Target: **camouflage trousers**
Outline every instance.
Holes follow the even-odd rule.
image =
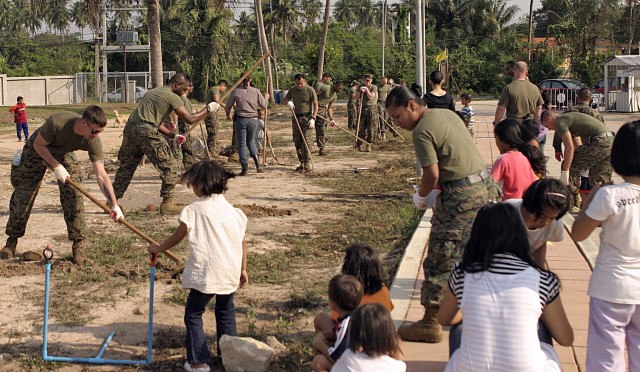
[[[421,304],[425,307],[438,306],[442,300],[444,288],[447,284],[452,267],[461,260],[464,248],[469,238],[473,222],[479,209],[492,200],[499,200],[499,192],[491,177],[483,181],[464,186],[452,188],[444,187],[438,201],[431,220],[432,227],[428,242],[427,256],[423,262],[425,279],[422,284],[421,293]]]
[[[328,122],[321,118],[317,116],[315,124],[316,140],[317,146],[320,150],[325,147],[325,134]],[[323,117],[328,118],[328,111],[325,107],[319,111]]]
[[[357,115],[357,106],[355,102],[353,103],[348,103],[347,107],[348,109],[348,128],[351,129],[356,129]]]
[[[207,148],[211,154],[217,154],[216,149],[218,132],[219,130],[218,112],[207,115],[205,119],[205,124],[207,136],[206,140]]]
[[[381,116],[377,118],[379,123],[378,129],[378,133],[380,134],[384,134],[387,130],[387,124],[384,122],[389,123],[389,116],[387,112],[385,107],[386,103],[383,101],[379,101],[377,102],[378,110],[378,114]]]
[[[591,186],[595,185],[599,182],[606,183],[611,181],[612,174],[611,157],[611,149],[613,141],[613,137],[592,137],[590,141],[576,148],[569,172],[570,180],[568,187],[574,196],[579,194],[579,190],[581,179],[581,175],[587,170],[589,170],[589,182]]]
[[[185,168],[189,168],[190,166],[198,161],[194,156],[192,148],[193,138],[187,137],[186,141],[181,145],[182,163]],[[183,121],[181,119],[178,123],[178,133],[182,135],[186,135],[187,131],[189,130],[191,126]]]
[[[311,160],[311,155],[307,147],[310,142],[310,135],[308,125],[311,116],[297,116],[292,118],[292,125],[293,139],[296,150],[297,157],[300,162],[307,162]]]
[[[29,141],[24,147],[20,164],[16,166],[11,165],[11,182],[14,190],[11,196],[9,210],[9,217],[6,227],[6,232],[8,236],[19,238],[24,236],[27,224],[40,186],[47,169],[43,163],[43,159],[36,153],[32,145],[33,141]],[[61,204],[69,239],[75,241],[84,239],[86,230],[83,199],[81,193],[68,184],[58,182]],[[55,159],[62,164],[69,173],[72,180],[80,184],[80,168],[75,155],[72,151],[62,156],[54,155]]]
[[[358,137],[364,139],[370,143],[374,143],[374,135],[379,123],[378,116],[377,106],[364,106],[362,113],[358,133]],[[359,139],[357,145],[360,146],[361,142]]]
[[[116,173],[113,185],[116,198],[121,199],[127,189],[140,161],[145,155],[153,165],[159,170],[162,183],[160,192],[161,198],[172,197],[173,189],[178,179],[179,175],[178,163],[167,141],[162,134],[158,132],[157,128],[150,124],[142,123],[136,123],[134,124],[127,124],[124,130],[122,144],[118,154],[120,165]]]

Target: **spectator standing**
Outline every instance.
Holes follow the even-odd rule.
[[[460,112],[464,122],[472,138],[474,137],[474,133],[475,113],[473,108],[471,105],[472,97],[470,93],[463,93],[461,96],[461,102],[463,106]]]
[[[455,106],[455,101],[452,95],[445,91],[442,87],[445,81],[442,72],[438,71],[434,71],[430,73],[429,82],[432,90],[428,93],[424,95],[423,100],[428,108],[439,108],[448,109],[454,112],[456,111]]]
[[[22,96],[18,96],[16,105],[12,106],[9,110],[10,113],[14,114],[14,122],[16,125],[16,130],[17,134],[18,142],[22,142],[22,135],[24,132],[24,141],[27,142],[29,136],[28,125],[26,110],[26,105]]]

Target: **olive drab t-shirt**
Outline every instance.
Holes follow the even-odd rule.
[[[386,84],[379,87],[378,88],[379,95],[378,97],[378,101],[385,102],[386,102],[387,96],[391,89],[391,85],[390,84]]]
[[[570,112],[558,116],[556,122],[556,133],[561,136],[568,132],[570,132],[572,136],[578,136],[584,139],[604,133],[611,132],[606,125],[595,118],[586,114],[575,112]]]
[[[63,155],[78,150],[87,151],[91,162],[104,160],[104,156],[101,141],[99,137],[94,138],[90,140],[74,132],[74,128],[75,122],[82,117],[74,112],[59,112],[50,116],[40,128],[35,131],[36,137],[39,133],[45,141],[49,143],[47,146],[52,155]]]
[[[149,90],[140,101],[137,108],[132,112],[127,123],[138,123],[142,122],[149,123],[157,127],[165,121],[172,111],[180,107],[184,106],[181,97],[172,91],[169,86],[164,86]]]
[[[370,100],[367,95],[363,93],[362,95],[362,99],[363,105],[372,106],[376,106],[377,104],[377,97],[376,99],[372,99]],[[376,94],[378,90],[376,86],[372,84],[369,86],[369,90],[372,95]]]
[[[207,92],[205,96],[205,100],[204,100],[206,104],[213,102],[217,102],[218,101],[214,101],[214,96],[218,96],[218,100],[221,99],[219,86],[212,86]]]
[[[321,82],[316,83],[317,96],[319,103],[320,106],[327,106],[331,101],[331,99],[333,95],[333,93],[331,89],[331,85],[322,83],[323,82]]]
[[[318,100],[315,90],[310,86],[306,84],[303,88],[299,88],[295,85],[291,88],[290,88],[285,98],[286,101],[293,101],[295,108],[295,114],[298,115],[308,114],[312,114],[313,108],[313,102]]]
[[[448,109],[434,109],[424,114],[412,132],[413,142],[417,157],[423,167],[438,163],[439,173],[438,184],[462,179],[470,175],[479,173],[487,169],[465,125],[456,113]]]
[[[529,117],[534,118],[537,106],[541,106],[543,104],[543,100],[539,88],[532,83],[526,80],[514,80],[503,88],[498,104],[498,105],[506,108],[506,114],[507,118],[523,119]]]
[[[358,89],[354,86],[349,89],[348,105],[349,104],[356,104],[354,103],[358,100],[354,98],[353,98],[357,93]]]

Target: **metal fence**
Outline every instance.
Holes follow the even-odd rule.
[[[550,88],[543,91],[548,95],[550,107],[559,110],[564,110],[573,106],[576,102],[577,89],[565,88]],[[591,107],[600,111],[605,111],[604,95],[599,93],[594,92],[591,96]]]
[[[96,98],[100,102],[125,102],[125,96],[127,96],[129,102],[137,102],[151,86],[151,78],[149,72],[127,72],[126,75],[122,72],[111,72],[107,73],[106,85],[102,80],[103,74],[99,73],[99,82],[98,93],[96,96],[96,75],[92,72],[82,72],[75,75],[76,90],[84,103],[90,98]],[[176,71],[163,71],[163,82],[172,77]],[[126,87],[128,87],[127,93],[125,91]]]

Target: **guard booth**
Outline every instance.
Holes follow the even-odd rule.
[[[604,62],[604,69],[605,93],[604,91],[605,106],[607,111],[629,112],[640,112],[640,55],[617,55]]]

